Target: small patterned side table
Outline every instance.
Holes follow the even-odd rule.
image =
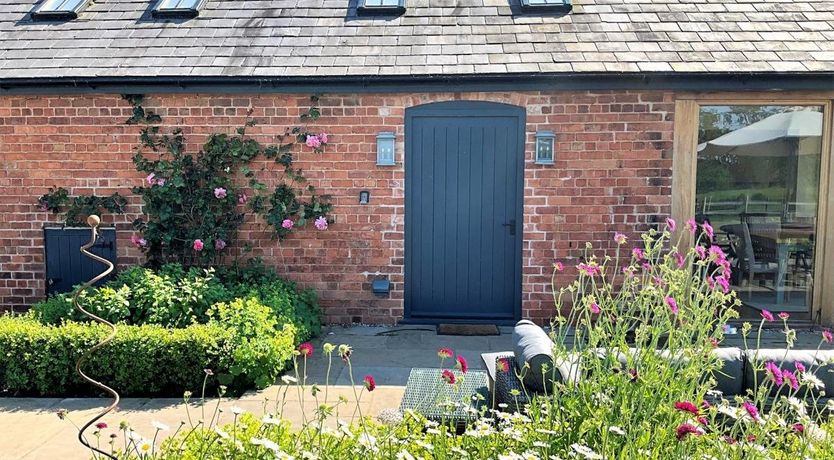
[[[457,370],[453,370],[458,383],[453,385],[445,382],[441,376],[442,370],[437,368],[413,368],[410,373],[399,411],[404,412],[409,409],[421,414],[430,420],[443,423],[452,423],[460,429],[468,422],[475,420],[478,416],[482,407],[489,401],[487,372],[479,371],[470,371],[464,374]]]

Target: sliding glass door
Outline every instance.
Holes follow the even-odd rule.
[[[695,213],[698,220],[710,222],[716,231],[714,243],[723,247],[731,259],[734,273],[731,285],[750,312],[765,309],[779,312],[808,313],[812,304],[816,270],[821,169],[823,154],[824,111],[822,105],[717,105],[699,104],[698,109],[698,125],[695,170]]]

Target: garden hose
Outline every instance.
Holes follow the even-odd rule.
[[[119,394],[114,390],[106,385],[87,376],[81,369],[84,362],[97,350],[111,341],[116,336],[116,326],[109,322],[83,309],[78,302],[80,293],[108,275],[115,269],[113,263],[106,259],[88,251],[95,243],[98,237],[97,228],[100,223],[100,217],[91,214],[86,220],[92,231],[91,240],[79,249],[82,254],[106,265],[107,269],[78,288],[73,296],[73,304],[80,312],[96,321],[108,325],[112,330],[108,336],[84,352],[76,363],[76,371],[83,379],[110,394],[115,399],[112,403],[79,429],[78,438],[79,442],[87,448],[113,460],[118,460],[115,456],[91,445],[84,437],[84,432],[95,423],[117,407],[120,400]]]

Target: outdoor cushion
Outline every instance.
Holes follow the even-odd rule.
[[[715,389],[719,390],[726,396],[743,395],[745,388],[744,384],[745,370],[746,363],[744,355],[741,349],[736,347],[727,347],[725,348],[717,348],[712,351],[723,363],[723,367],[713,373],[713,377],[716,381]]]
[[[552,379],[561,377],[554,370],[552,353],[554,345],[547,333],[539,326],[528,320],[522,320],[517,323],[513,332],[515,347],[514,353],[517,366],[524,382],[525,387],[532,391],[538,392],[551,391],[552,387]],[[525,362],[529,364],[529,369],[524,369]]]
[[[748,362],[745,371],[746,387],[751,389],[755,381],[762,382],[768,377],[766,371],[759,370],[757,376],[758,380],[754,380],[754,362],[758,362],[760,367],[770,360],[775,363],[782,369],[796,372],[795,362],[801,362],[808,371],[812,373],[824,383],[826,393],[831,393],[834,389],[834,350],[787,350],[778,349],[767,349],[749,350],[745,352]],[[771,394],[780,394],[778,390],[774,388]],[[781,393],[788,393],[784,387]],[[813,394],[819,394],[819,390],[815,390]],[[805,394],[803,389],[799,396]]]
[[[498,359],[505,358],[513,356],[513,352],[507,351],[501,352],[493,352],[480,354],[488,377],[489,390],[494,391],[494,386],[496,378],[496,363]]]

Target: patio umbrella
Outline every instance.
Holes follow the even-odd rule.
[[[801,138],[814,137],[821,138],[823,114],[816,111],[800,110],[775,114],[757,122],[730,132],[710,141],[698,145],[699,156],[713,156],[731,153],[742,156],[754,156],[777,157],[789,155],[796,151],[796,140]]]

